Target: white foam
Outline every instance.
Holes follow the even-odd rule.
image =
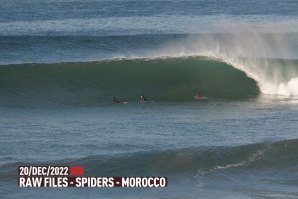
[[[292,75],[297,77],[290,78],[286,75],[282,75],[283,71],[283,66],[279,65],[278,67],[272,66],[270,70],[270,65],[266,67],[256,61],[248,63],[244,63],[240,61],[234,60],[230,60],[229,58],[225,58],[222,60],[230,64],[234,67],[246,73],[250,77],[254,79],[258,84],[262,93],[269,95],[278,95],[291,97],[298,96],[298,75],[294,68]]]

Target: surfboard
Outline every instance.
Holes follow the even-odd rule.
[[[194,96],[195,99],[200,100],[207,100],[208,98],[204,96]]]
[[[139,101],[142,103],[154,103],[154,101]]]

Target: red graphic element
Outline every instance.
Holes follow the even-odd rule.
[[[71,166],[70,169],[70,174],[72,175],[79,176],[83,176],[85,171],[83,166]]]

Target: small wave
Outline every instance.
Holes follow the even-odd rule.
[[[103,175],[111,174],[136,175],[141,173],[148,174],[161,174],[174,175],[184,173],[203,175],[208,173],[225,171],[229,170],[233,171],[237,169],[249,170],[247,169],[260,170],[281,169],[285,170],[292,169],[297,170],[298,158],[298,140],[296,139],[281,141],[270,143],[261,143],[230,147],[207,147],[179,149],[163,151],[158,151],[129,154],[125,154],[114,157],[93,156],[71,161],[71,163],[78,163],[86,166],[86,168],[92,168],[90,171]]]
[[[43,162],[29,163],[40,165],[46,164],[83,165],[86,169],[86,175],[110,176],[117,175],[129,176],[148,175],[166,175],[170,176],[175,175],[204,176],[216,172],[229,172],[254,170],[265,171],[297,171],[298,157],[298,139],[287,140],[269,143],[261,143],[230,147],[205,147],[193,148],[177,149],[162,151],[157,151],[122,154],[111,156],[89,156],[84,158],[63,160],[51,161],[51,163]],[[25,163],[18,162],[5,164],[0,166],[1,170],[0,176],[11,179],[15,174],[15,169],[17,166]]]

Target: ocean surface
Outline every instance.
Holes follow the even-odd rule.
[[[298,198],[298,2],[294,0],[267,0],[261,1],[227,0],[221,1],[209,0],[169,0],[165,1],[145,0],[86,0],[82,1],[74,0],[1,0],[0,7],[0,198],[178,198],[222,198],[235,199],[266,198]],[[87,176],[168,176],[168,188],[18,188],[18,165],[38,165],[84,165]],[[209,99],[198,101],[193,97],[199,92]],[[145,95],[149,102],[139,103],[139,95]],[[112,104],[113,96],[126,103]]]

